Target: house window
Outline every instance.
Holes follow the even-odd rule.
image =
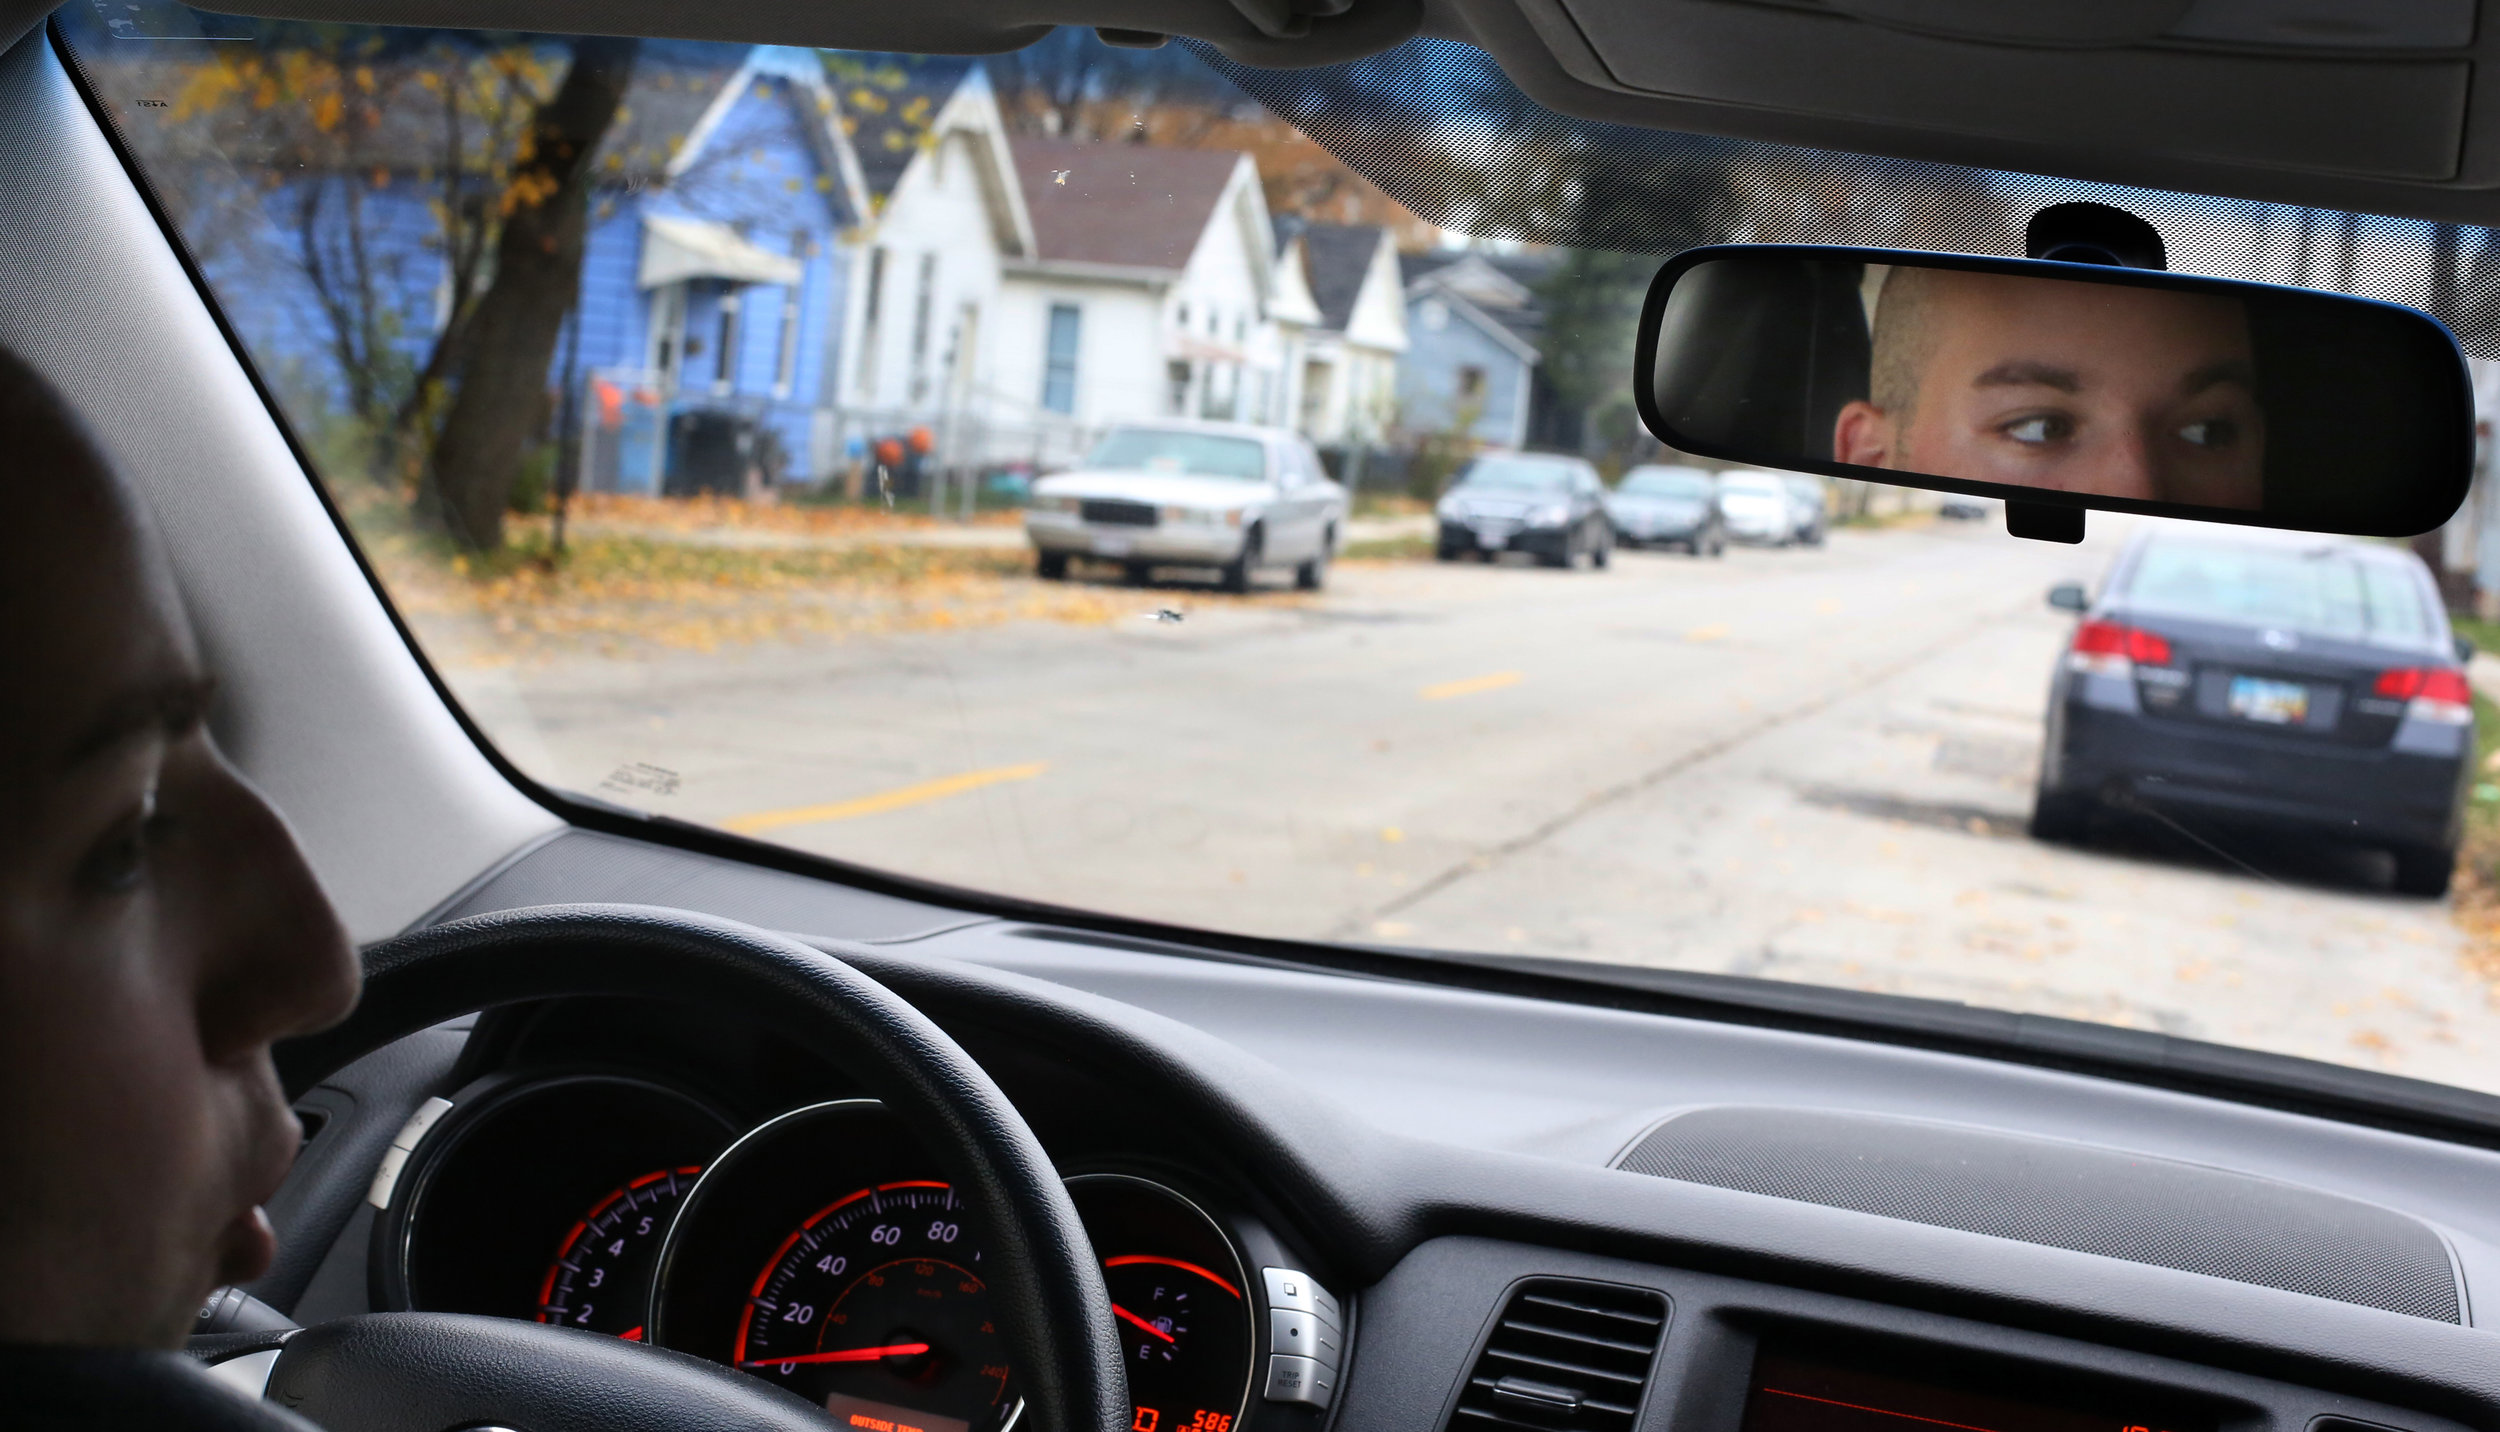
[[[1485,395],[1487,383],[1487,374],[1481,366],[1467,365],[1458,369],[1458,397],[1462,403],[1481,401]]]
[[[784,289],[778,351],[775,370],[774,393],[777,398],[788,399],[794,387],[800,338],[801,316],[798,286],[794,285]]]
[[[1190,308],[1186,302],[1181,302],[1176,308],[1176,326],[1185,332],[1188,328],[1190,323]]]
[[[1175,417],[1187,415],[1192,376],[1192,363],[1177,359],[1167,362],[1167,412]]]
[[[741,295],[737,289],[731,289],[723,294],[719,302],[716,335],[716,369],[713,387],[718,394],[732,391],[736,384],[739,352]]]
[[[686,290],[683,284],[668,284],[652,290],[649,299],[650,318],[649,327],[650,340],[646,366],[663,385],[672,384],[676,376],[683,340]]]
[[[925,400],[929,385],[927,362],[932,334],[933,311],[939,259],[937,252],[933,250],[922,254],[919,265],[914,305],[910,351],[910,401],[917,405]]]
[[[865,286],[861,346],[856,377],[857,390],[864,395],[874,395],[882,293],[887,252],[883,246],[876,246],[869,251]]]
[[[1075,406],[1077,366],[1082,316],[1081,308],[1077,304],[1056,303],[1050,306],[1041,401],[1045,410],[1061,414],[1072,414]]]

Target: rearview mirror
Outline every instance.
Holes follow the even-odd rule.
[[[1731,246],[1690,250],[1667,263],[1653,283],[1640,327],[1636,400],[1645,423],[1666,444],[1697,455],[2051,507],[2136,512],[2354,535],[2408,536],[2445,523],[2467,494],[2474,445],[2471,390],[2462,355],[2444,327],[2413,309],[2338,295],[2130,268],[1896,251],[1794,246]]]
[[[2089,602],[2085,588],[2078,583],[2069,582],[2053,585],[2047,596],[2048,604],[2053,608],[2066,611],[2081,612],[2088,610]]]

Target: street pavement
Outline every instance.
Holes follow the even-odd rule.
[[[2460,966],[2460,937],[2443,904],[2391,895],[2381,855],[2236,840],[2220,851],[2168,830],[2108,833],[2086,848],[2046,846],[2025,835],[2046,681],[2071,624],[2042,601],[2051,583],[2096,577],[2124,524],[2102,516],[2081,548],[2014,541],[1988,522],[1836,533],[1822,550],[1737,550],[1720,560],[1620,551],[1610,572],[1436,563],[1341,563],[1326,594],[1224,598],[1191,583],[1099,589],[1120,613],[1106,624],[1023,621],[961,629],[447,666],[454,685],[516,760],[554,784],[918,877],[1185,924],[1288,937],[1546,956],[1800,980],[2096,1020],[2500,1090],[2500,1006]]]

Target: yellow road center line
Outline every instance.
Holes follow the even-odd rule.
[[[840,802],[759,812],[736,817],[722,823],[727,830],[752,836],[792,826],[842,821],[891,811],[945,798],[997,784],[1036,778],[1048,769],[1047,761],[967,772]]]
[[[1523,673],[1513,670],[1426,686],[1419,689],[1418,694],[1422,700],[1443,700],[1511,686],[1523,681]]]

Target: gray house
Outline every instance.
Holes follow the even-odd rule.
[[[1532,285],[1550,263],[1540,255],[1492,256],[1470,252],[1403,256],[1408,347],[1399,375],[1399,425],[1410,435],[1462,432],[1480,444],[1523,448],[1533,439],[1543,314]]]

